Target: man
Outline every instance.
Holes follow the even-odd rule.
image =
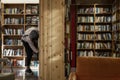
[[[28,28],[23,35],[21,39],[22,39],[23,44],[25,48],[26,55],[25,64],[26,67],[25,74],[29,74],[27,75],[32,74],[33,74],[32,70],[30,69],[30,65],[33,53],[38,54],[38,41],[39,35],[38,28],[36,27],[30,27],[32,28]]]

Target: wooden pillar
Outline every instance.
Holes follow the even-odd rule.
[[[71,24],[70,22],[71,26],[71,53],[72,51],[71,57],[72,55],[71,64],[71,71],[75,71],[76,63],[76,35],[75,37],[76,33],[76,29],[75,18],[75,5],[71,5],[70,9],[70,13],[71,21],[70,20]]]
[[[70,19],[71,29],[71,35],[70,33],[71,37],[70,40],[71,38],[71,57],[72,55],[71,59],[71,63],[70,61],[71,65],[71,72],[77,71],[76,70],[76,35],[75,37],[76,33],[76,25],[75,21],[77,20],[75,20],[76,14],[75,16],[76,12],[75,11],[76,9],[74,3],[75,5],[77,0],[71,0],[70,13],[71,21]]]
[[[65,5],[64,4],[64,0],[40,0],[40,42],[39,40],[40,44],[39,43],[40,47],[40,56],[39,54],[40,62],[40,80],[65,80],[64,77],[64,20],[65,16],[63,15],[65,15],[64,10]]]

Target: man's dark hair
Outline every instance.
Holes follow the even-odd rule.
[[[38,40],[39,36],[39,35],[38,31],[34,30],[31,31],[29,36],[31,40]]]

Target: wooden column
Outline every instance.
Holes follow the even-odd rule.
[[[40,0],[40,42],[39,40],[40,44],[39,43],[40,47],[40,57],[39,55],[40,61],[40,80],[65,80],[64,77],[64,20],[65,16],[64,18],[65,13],[64,9],[65,5],[64,4],[64,0]]]
[[[76,11],[75,13],[75,5],[71,5],[70,10],[70,14],[71,22],[70,20],[71,24],[70,22],[71,26],[71,35],[70,33],[71,37],[71,54],[72,52],[71,57],[72,55],[71,64],[71,71],[75,71],[76,63],[76,25],[75,20],[76,22],[75,17],[76,13],[75,15]]]

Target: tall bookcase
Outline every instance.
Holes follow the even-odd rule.
[[[90,2],[86,0],[75,0],[75,3],[71,4],[71,24],[71,30],[72,28],[71,37],[72,42],[71,45],[72,49],[71,47],[72,56],[71,65],[72,69],[75,69],[76,65],[76,57],[79,56],[88,56],[95,57],[93,56],[102,57],[120,57],[120,0],[91,0]]]
[[[66,0],[66,5],[65,9],[66,7],[65,20],[65,32],[64,30],[65,34],[64,33],[65,37],[65,54],[64,52],[65,56],[64,54],[65,60],[64,59],[65,62],[65,74],[66,80],[69,76],[70,72],[70,60],[71,46],[70,48],[71,44],[71,39],[70,38],[71,32],[70,28],[71,30],[70,25],[70,8],[71,0]]]
[[[76,40],[77,44],[76,42],[77,54],[79,56],[112,56],[113,50],[112,29],[111,30],[112,26],[112,5],[110,4],[97,4],[89,5],[85,4],[87,5],[76,5],[76,21],[77,31],[76,29],[77,34],[75,35],[77,35]]]
[[[70,43],[71,45],[70,40],[70,22],[66,20],[65,31],[65,73],[66,79],[69,75],[70,71]]]
[[[33,2],[32,4],[26,3],[25,4],[19,3],[21,4],[15,3],[6,3],[2,4],[2,16],[1,27],[3,31],[2,32],[2,56],[1,56],[2,58],[6,57],[10,59],[14,67],[24,67],[25,61],[25,57],[26,57],[23,45],[21,41],[21,37],[25,30],[30,27],[38,27],[39,17],[38,19],[39,13],[39,8],[38,10],[39,6],[38,8],[39,2],[38,4],[36,3],[34,4]],[[34,66],[38,65],[32,61],[32,65]]]

